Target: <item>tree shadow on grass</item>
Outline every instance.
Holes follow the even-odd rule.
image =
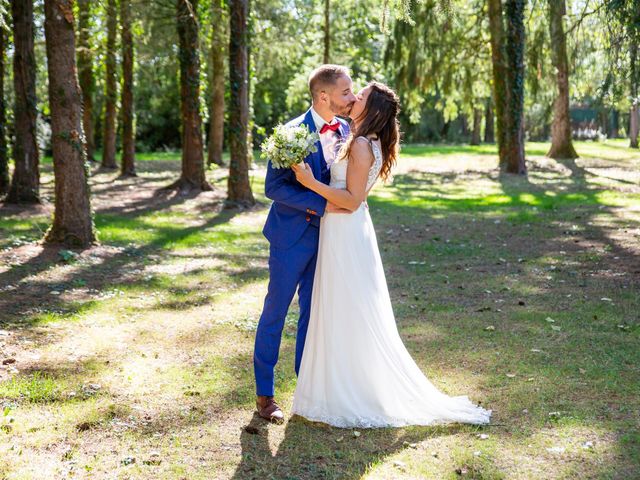
[[[249,419],[242,427],[239,439],[241,450],[241,458],[231,479],[243,480],[269,478],[308,479],[338,478],[345,479],[360,479],[370,466],[414,444],[433,438],[475,431],[485,427],[453,423],[448,425],[396,428],[352,429],[337,428],[323,423],[309,421],[297,415],[287,416],[284,426],[271,425],[254,411]],[[253,404],[254,398],[253,381],[250,385],[227,393],[224,404],[237,402]],[[269,432],[279,428],[284,428],[284,434],[275,454],[271,452]],[[280,362],[293,363],[293,344],[282,349]],[[291,385],[295,374],[287,369],[289,373],[278,381],[276,387],[278,392],[284,384]],[[360,436],[356,438],[353,434],[354,429],[360,431]],[[248,362],[252,359],[247,354],[244,361]]]
[[[141,218],[156,211],[168,211],[173,207],[195,198],[197,194],[193,192],[185,196],[171,194],[160,189],[154,190],[150,196],[144,194],[133,200],[119,203],[112,200],[130,191],[130,186],[145,193],[150,190],[149,184],[157,182],[157,179],[140,177],[119,181],[108,180],[92,177],[92,182],[100,186],[98,197],[100,202],[104,197],[115,205],[102,208],[98,208],[96,221],[98,225],[103,221],[111,222],[124,219],[128,222],[140,222],[139,229],[151,229],[159,234],[151,245],[143,246],[128,250],[125,254],[135,260],[136,255],[148,254],[155,251],[160,251],[170,243],[179,241],[203,229],[210,228],[226,223],[242,210],[224,208],[223,198],[218,194],[194,207],[201,213],[219,212],[204,224],[192,227],[183,227],[179,225],[168,227],[149,226],[142,222]],[[35,256],[32,252],[24,252],[30,258],[25,262],[12,264],[8,270],[0,273],[0,287],[12,284],[17,285],[25,278],[39,274],[51,267],[60,265],[61,259],[59,252],[67,248],[60,245],[46,245],[41,241],[22,246],[22,250],[39,250]],[[13,215],[24,214],[33,211],[42,212],[42,207],[23,206],[3,205],[0,208],[0,216],[4,210]],[[0,290],[0,311],[4,310],[2,305],[16,300],[11,290],[8,295]],[[116,255],[110,260],[115,263],[121,259],[123,255]],[[24,295],[26,303],[22,306],[29,307],[28,295]],[[2,296],[8,297],[3,303]],[[117,282],[117,275],[113,280]],[[0,316],[0,323],[4,319]],[[73,249],[77,252],[82,250]]]
[[[451,329],[459,340],[443,342],[437,351],[466,363],[465,352],[499,350],[500,357],[485,359],[480,367],[485,371],[507,372],[517,367],[519,377],[531,376],[535,381],[519,384],[497,374],[487,376],[482,389],[488,393],[510,387],[512,397],[499,403],[515,410],[502,413],[512,429],[524,405],[532,417],[524,422],[533,433],[545,422],[548,408],[562,410],[584,425],[629,436],[625,423],[630,421],[629,414],[611,412],[609,393],[630,407],[633,389],[622,388],[622,383],[638,385],[627,366],[638,362],[637,350],[633,348],[633,334],[623,334],[618,326],[640,320],[633,311],[638,305],[632,294],[640,288],[640,267],[638,250],[610,234],[612,228],[599,222],[603,213],[612,227],[624,226],[619,208],[605,204],[601,192],[616,188],[594,185],[589,181],[596,176],[574,161],[558,161],[568,174],[560,175],[556,168],[537,168],[529,173],[533,180],[490,172],[469,172],[438,174],[419,172],[396,176],[396,184],[382,198],[374,197],[369,201],[383,252],[389,250],[385,270],[395,272],[389,279],[393,301],[420,304],[426,293],[431,298],[425,314],[403,307],[401,323],[411,320],[413,330],[423,323]],[[604,476],[632,468],[632,456],[627,453],[600,467],[588,462]],[[472,188],[465,180],[498,181],[500,192],[481,195],[471,189],[467,196],[462,188]],[[554,333],[544,319],[550,316],[572,325]],[[452,310],[445,315],[434,314],[430,323],[427,316],[443,303]],[[506,333],[498,335],[480,332],[487,324]],[[612,442],[612,449],[625,451],[622,440]],[[454,322],[463,319],[473,323],[470,328]],[[543,353],[529,353],[529,346],[541,348]],[[611,296],[616,307],[599,300]],[[608,358],[606,369],[597,359]],[[417,342],[406,342],[415,351]],[[597,254],[595,261],[585,257]],[[549,172],[559,176],[548,179]]]
[[[335,478],[346,479],[360,479],[372,465],[380,462],[413,444],[434,438],[453,435],[469,431],[471,427],[460,424],[426,427],[359,429],[360,437],[353,437],[353,429],[342,429],[319,423],[310,422],[296,414],[288,420],[284,427],[284,438],[278,446],[276,453],[272,454],[269,443],[269,430],[265,428],[265,421],[255,412],[248,424],[244,426],[240,435],[242,458],[232,478],[239,480],[270,478],[313,479]]]
[[[166,250],[170,244],[178,243],[188,237],[202,230],[216,227],[227,223],[243,210],[226,209],[199,225],[186,227],[180,225],[155,227],[153,232],[157,235],[152,241],[144,244],[114,249],[103,254],[98,263],[94,262],[87,262],[62,283],[58,282],[54,284],[63,289],[72,287],[75,280],[82,281],[86,286],[101,291],[104,287],[117,285],[129,276],[140,264],[142,259],[151,255],[166,256]],[[82,307],[82,303],[69,304],[49,294],[53,285],[45,282],[40,284],[33,283],[28,286],[19,286],[20,292],[15,290],[2,292],[0,298],[0,311],[5,312],[0,318],[0,325],[11,320],[12,325],[17,321],[23,328],[33,326],[36,316],[25,315],[24,311],[46,308],[53,310],[60,310],[71,314]],[[23,264],[13,266],[7,271],[0,273],[0,285],[19,284],[27,277],[40,273],[60,261],[58,254],[60,246],[43,246],[40,253]]]
[[[418,430],[422,436],[395,430],[372,433],[372,446],[363,442],[358,445],[357,459],[349,454],[354,445],[335,441],[339,436],[335,430],[293,419],[286,425],[284,438],[275,456],[271,454],[267,438],[254,417],[249,422],[249,426],[256,426],[258,434],[244,430],[239,439],[244,454],[235,474],[235,478],[324,478],[332,476],[342,478],[359,478],[371,463],[381,460],[402,448],[403,442],[399,438],[420,440],[428,437],[431,430],[427,427]],[[586,222],[593,221],[595,209],[601,206],[596,191],[571,180],[563,184],[568,190],[549,185],[517,184],[504,180],[503,191],[511,200],[505,205],[474,199],[443,198],[435,211],[427,205],[407,205],[373,199],[372,207],[384,209],[387,223],[398,224],[407,220],[434,224],[455,242],[461,235],[452,229],[454,225],[450,220],[468,222],[476,213],[501,214],[510,207],[539,206],[539,215],[550,213],[541,220],[547,224],[549,236],[544,242],[537,242],[534,236],[527,252],[530,259],[552,255],[567,247],[562,243],[564,226],[554,223],[558,219],[572,219],[598,238],[606,239],[606,235]],[[543,360],[531,361],[541,379],[541,390],[536,392],[523,386],[522,397],[543,396],[542,403],[555,395],[558,403],[563,404],[570,416],[578,410],[572,405],[571,386],[562,376],[569,377],[570,371],[561,370],[553,375],[553,364],[548,365],[548,370],[542,370]],[[218,408],[229,410],[246,407],[251,397],[251,384],[245,375],[232,379],[243,386],[230,385],[230,391],[221,392],[221,399],[212,402]],[[446,186],[439,187],[437,176],[416,174],[412,177],[401,178],[402,186],[409,183],[412,191],[422,188],[427,196],[436,193],[447,194]],[[493,217],[484,219],[477,215],[479,221],[469,235],[478,235],[484,231],[495,231],[506,240],[519,227],[507,223],[493,224]],[[470,337],[468,342],[446,348],[434,345],[427,349],[433,352],[445,351],[450,358],[460,359],[464,351],[481,338],[481,333]],[[490,270],[494,257],[476,259],[487,271],[478,282],[492,281],[505,272]],[[156,244],[147,246],[148,250],[133,248],[132,253],[142,255],[148,252],[160,252],[168,243],[169,232],[164,232]],[[594,337],[586,339],[598,345],[604,337],[596,335],[600,326],[595,322],[586,322],[580,335],[590,333]],[[182,424],[192,424],[203,421],[203,415],[181,420],[177,424],[155,425],[151,427],[177,429]],[[498,239],[490,239],[490,244],[496,256],[521,253],[509,248],[501,248]],[[570,204],[559,202],[553,196],[546,194],[549,189],[563,195],[579,194],[576,201]],[[580,394],[597,396],[595,388],[603,387],[589,378]],[[251,361],[247,353],[229,360],[228,367],[246,365]],[[135,264],[138,260],[119,255],[115,257],[126,267]],[[625,355],[610,359],[615,352],[607,351],[607,361],[616,361],[624,368]],[[414,276],[413,280],[420,279],[430,288],[435,288],[436,279]],[[453,302],[462,301],[469,293],[460,291],[451,297]],[[515,351],[516,343],[500,344],[504,357],[512,347]],[[607,407],[607,402],[595,399],[593,411]],[[619,465],[609,464],[602,467],[602,472],[611,474]],[[119,264],[115,269],[115,278],[122,278],[123,270]],[[520,340],[532,340],[531,332],[523,331]],[[593,422],[603,428],[609,428],[604,419],[597,419]],[[400,253],[404,264],[410,258],[405,251]],[[625,394],[615,389],[609,391],[612,396]],[[96,272],[104,275],[106,271],[102,264]],[[588,252],[591,247],[578,245],[578,249]],[[494,385],[484,384],[485,391],[491,391]],[[513,425],[519,420],[514,415],[509,421]],[[565,284],[579,291],[575,282]],[[541,308],[538,315],[543,319],[546,312]],[[455,181],[456,175],[448,175],[447,180]],[[445,268],[445,259],[440,259],[440,267]],[[410,192],[406,191],[397,197],[407,197]],[[113,280],[107,275],[108,281],[102,280],[103,285]],[[609,279],[609,286],[615,285],[615,280]],[[550,343],[548,349],[556,349],[556,345]],[[621,443],[617,447],[621,451],[626,447]],[[558,383],[564,384],[560,390],[555,387]],[[452,434],[458,431],[454,430],[440,435]],[[628,273],[629,266],[621,265]],[[541,412],[540,417],[544,418],[547,412]],[[260,274],[254,270],[249,276]],[[200,405],[208,400],[200,398]],[[575,362],[568,367],[575,367],[579,362]],[[533,198],[534,202],[529,202],[526,198]],[[535,293],[529,296],[535,301]],[[365,440],[366,433],[358,441]],[[476,276],[474,271],[467,276]],[[573,207],[581,211],[572,212]],[[584,352],[573,352],[577,356]]]
[[[633,249],[625,247],[610,238],[602,227],[597,227],[596,215],[607,214],[613,218],[617,217],[614,208],[603,203],[600,197],[601,193],[611,188],[591,184],[588,179],[602,177],[588,171],[574,159],[557,159],[556,162],[566,168],[569,173],[561,181],[549,182],[534,184],[523,178],[516,178],[511,175],[503,175],[499,177],[502,190],[513,199],[514,203],[525,193],[534,195],[545,210],[558,211],[564,210],[572,218],[572,222],[581,225],[586,235],[586,240],[601,243],[610,252],[609,257],[614,261],[616,256],[624,260],[617,263],[616,267],[624,270],[631,275],[640,273],[640,259],[639,252]],[[626,184],[625,180],[614,180]],[[570,201],[562,204],[564,199]],[[552,224],[548,228],[555,228]],[[586,245],[585,249],[591,248]]]

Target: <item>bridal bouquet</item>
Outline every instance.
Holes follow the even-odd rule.
[[[289,168],[295,164],[301,163],[309,154],[317,151],[316,142],[319,142],[319,134],[310,132],[306,125],[302,124],[296,126],[278,125],[272,134],[261,144],[262,158],[271,160],[273,168]]]

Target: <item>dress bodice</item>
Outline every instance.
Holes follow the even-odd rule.
[[[369,171],[366,189],[367,193],[372,188],[376,181],[380,172],[383,162],[381,149],[379,140],[368,140],[372,148],[374,157],[374,161]],[[331,165],[331,176],[330,187],[341,189],[346,189],[347,185],[346,179],[347,175],[348,158],[342,158]]]

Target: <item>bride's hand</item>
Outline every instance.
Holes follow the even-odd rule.
[[[301,184],[309,188],[316,180],[311,170],[310,166],[306,163],[302,163],[291,166],[292,170],[295,172],[296,178]]]
[[[353,213],[352,211],[344,208],[342,208],[330,202],[328,202],[325,209],[325,213],[332,213],[349,214]]]

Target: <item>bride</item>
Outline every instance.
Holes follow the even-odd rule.
[[[298,181],[336,205],[353,213],[325,213],[321,220],[318,256],[312,294],[311,315],[294,398],[292,412],[313,421],[318,421],[339,427],[375,427],[421,425],[456,422],[476,424],[489,424],[492,411],[473,404],[467,396],[449,396],[439,391],[425,376],[409,354],[398,333],[379,252],[375,233],[365,200],[378,177],[386,179],[397,159],[399,135],[397,116],[399,111],[398,97],[389,87],[372,81],[359,92],[351,113],[352,131],[331,169],[330,186],[316,180],[306,164],[293,166]]]

